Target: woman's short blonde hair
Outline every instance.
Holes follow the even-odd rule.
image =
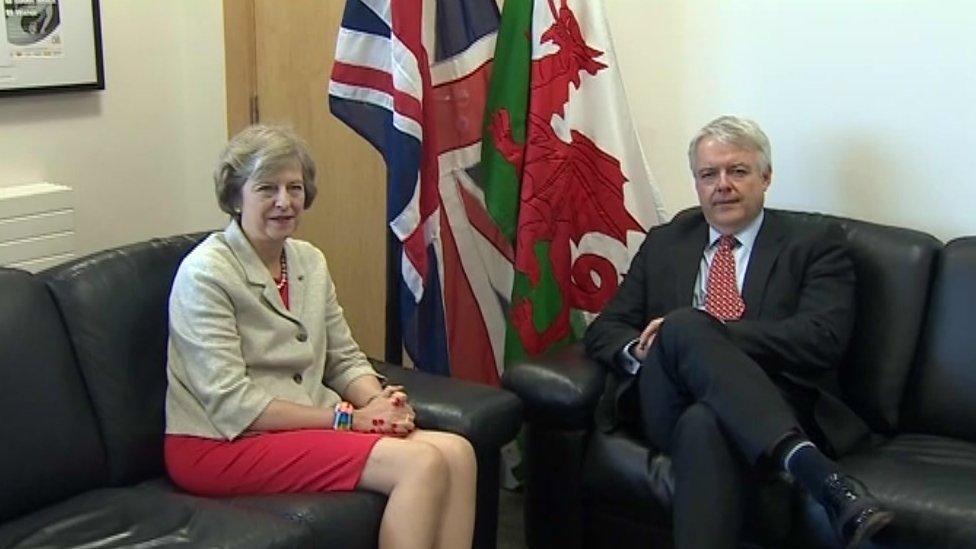
[[[230,140],[220,155],[214,174],[215,191],[220,209],[234,217],[239,217],[242,198],[242,188],[248,179],[259,180],[270,178],[278,171],[291,162],[297,162],[302,172],[305,191],[304,208],[310,207],[317,193],[315,181],[316,167],[305,142],[290,129],[282,126],[256,124],[242,130]]]

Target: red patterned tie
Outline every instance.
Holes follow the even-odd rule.
[[[719,240],[718,250],[712,260],[709,270],[706,291],[705,310],[717,318],[724,321],[740,319],[745,309],[745,305],[736,284],[736,265],[732,250],[737,243],[735,237],[728,235],[722,235]]]

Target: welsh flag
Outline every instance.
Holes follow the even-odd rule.
[[[507,239],[513,243],[515,278],[509,310],[505,350],[506,363],[540,353],[553,346],[577,340],[589,319],[598,312],[615,292],[648,228],[665,220],[661,198],[648,169],[632,122],[601,1],[595,0],[537,0],[506,0],[495,51],[494,68],[486,109],[482,156],[486,209]]]
[[[597,313],[615,290],[647,228],[664,218],[630,120],[602,8],[597,0],[548,1],[506,0],[502,28],[495,0],[346,0],[329,87],[330,110],[380,151],[388,167],[387,220],[395,244],[398,309],[403,344],[417,368],[498,386],[506,362],[575,338],[589,313]]]

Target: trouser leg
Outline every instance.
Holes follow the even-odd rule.
[[[642,418],[646,435],[651,443],[664,450],[671,448],[674,431],[679,417],[690,404],[701,403],[712,410],[726,435],[749,462],[755,464],[762,455],[787,433],[801,431],[793,412],[776,386],[757,363],[736,347],[729,337],[724,325],[706,313],[692,309],[683,309],[668,315],[641,368],[638,381]]]
[[[670,450],[675,478],[675,492],[673,502],[673,533],[676,548],[716,549],[721,548],[735,548],[739,541],[745,499],[748,488],[748,467],[728,442],[712,410],[703,404],[693,404],[682,413],[675,426]]]

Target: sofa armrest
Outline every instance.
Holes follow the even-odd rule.
[[[514,438],[521,426],[522,414],[522,404],[514,394],[503,389],[435,375],[373,360],[373,367],[388,378],[389,383],[403,385],[417,414],[416,422],[421,428],[447,431],[462,435],[478,450],[496,450]]]
[[[526,420],[531,424],[563,429],[586,429],[592,424],[594,411],[600,396],[604,390],[606,373],[601,365],[586,357],[581,344],[574,344],[523,362],[517,363],[506,369],[503,379],[503,386],[518,395],[524,403]]]
[[[373,360],[373,367],[386,377],[390,383],[403,385],[417,414],[416,423],[423,428],[451,432],[465,437],[474,447],[478,460],[477,501],[474,538],[472,548],[477,549],[491,549],[497,546],[500,448],[514,438],[521,427],[522,415],[522,404],[516,396],[507,390],[430,374]]]

